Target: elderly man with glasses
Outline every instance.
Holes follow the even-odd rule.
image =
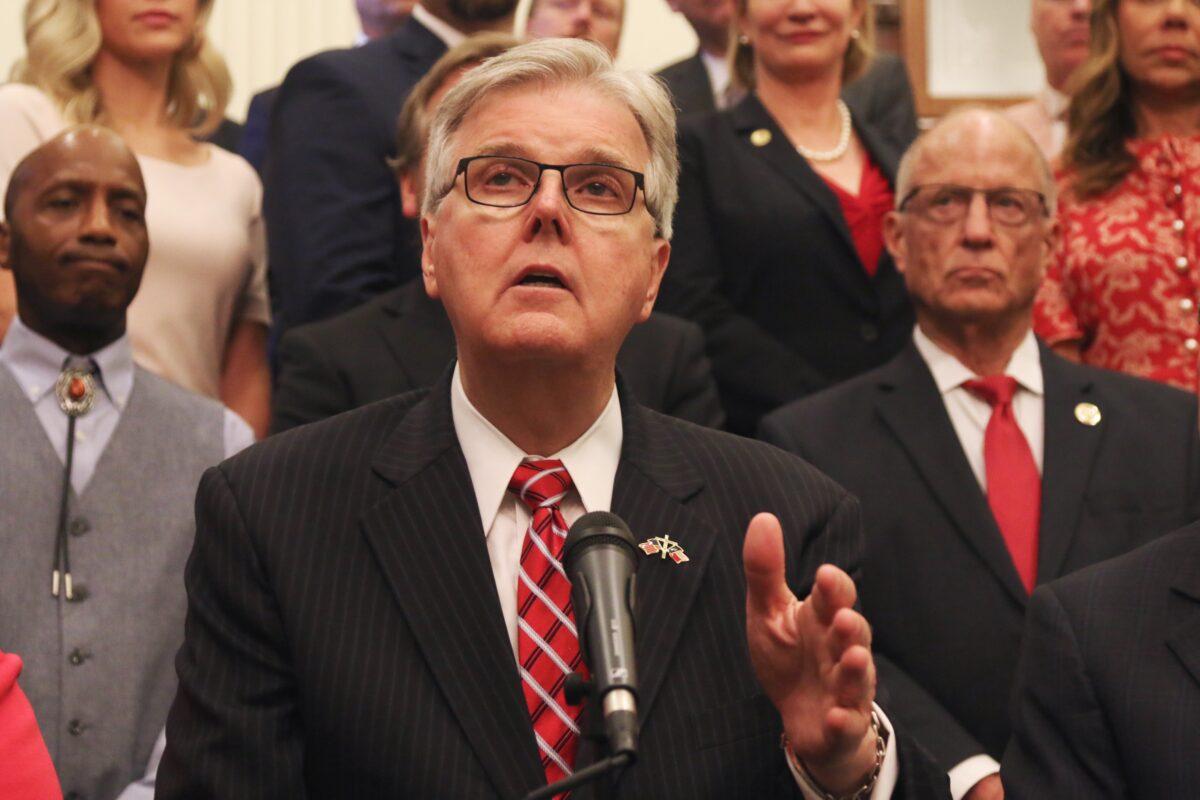
[[[859,588],[864,612],[873,625],[875,648],[906,674],[895,677],[890,712],[948,769],[955,798],[1002,797],[997,763],[1009,738],[1009,701],[1026,603],[1034,586],[1119,553],[1180,526],[1200,514],[1200,447],[1195,396],[1064,360],[1047,350],[1031,333],[1031,306],[1058,235],[1053,178],[1035,143],[1015,124],[993,111],[969,110],[951,115],[915,144],[900,163],[896,209],[886,221],[885,236],[917,312],[912,344],[885,366],[771,414],[762,423],[761,436],[810,460],[862,500],[867,544]]]
[[[637,763],[571,796],[704,800],[708,798],[940,797],[946,782],[877,708],[869,626],[852,606],[861,537],[854,498],[805,463],[776,449],[653,413],[635,404],[615,373],[616,354],[630,327],[649,316],[669,254],[677,166],[673,109],[663,86],[644,73],[620,72],[593,42],[542,40],[509,50],[468,73],[440,104],[430,133],[422,221],[425,290],[443,303],[455,331],[458,360],[429,391],[406,394],[277,436],[206,474],[197,498],[198,532],[187,575],[189,615],[157,797],[292,797],[517,798],[597,762],[594,722],[567,688],[570,673],[585,672],[562,552],[564,532],[586,512],[611,511],[626,520],[636,542],[635,630],[640,745]]]

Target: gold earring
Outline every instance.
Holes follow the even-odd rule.
[[[859,29],[853,29],[850,35],[851,38],[856,40],[861,37],[861,33]]]

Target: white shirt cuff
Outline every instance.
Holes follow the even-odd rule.
[[[880,708],[873,704],[873,709],[879,718],[881,731],[887,740],[884,759],[879,776],[868,800],[886,800],[892,796],[899,776],[899,765],[894,733],[889,720]],[[797,784],[806,800],[821,800],[821,796],[805,773],[800,770],[797,760],[785,755],[788,765]]]
[[[951,793],[953,800],[961,800],[979,781],[988,776],[1000,772],[1000,764],[990,756],[985,754],[980,754],[966,759],[948,771]]]

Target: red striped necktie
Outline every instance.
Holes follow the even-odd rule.
[[[570,598],[570,583],[560,562],[568,528],[558,506],[572,486],[571,478],[561,462],[553,459],[522,462],[516,469],[508,487],[529,509],[532,515],[522,547],[517,591],[518,609],[518,661],[524,696],[531,719],[547,782],[552,783],[572,773],[579,737],[578,721],[582,706],[567,706],[564,693],[565,679],[574,671],[584,672]]]
[[[965,382],[964,388],[992,406],[992,414],[985,431],[984,452],[988,502],[1021,579],[1027,591],[1031,592],[1036,583],[1041,492],[1041,479],[1028,442],[1015,419],[1012,402],[1017,386],[1016,378],[1004,375],[995,375]]]

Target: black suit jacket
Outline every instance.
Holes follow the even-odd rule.
[[[1014,733],[1001,768],[1007,798],[1037,800],[1050,797],[1074,800],[1189,798],[1200,792],[1200,640],[1200,525],[1193,525],[1127,555],[1039,588],[1031,599],[1014,700]]]
[[[904,62],[895,54],[883,53],[875,57],[866,73],[845,87],[841,94],[855,117],[876,130],[898,152],[906,150],[918,133],[914,96]],[[668,86],[681,116],[716,111],[711,83],[699,50],[694,55],[666,67],[657,74]]]
[[[709,351],[731,431],[752,435],[761,415],[784,403],[881,364],[901,349],[911,334],[913,318],[903,282],[886,251],[880,258],[874,278],[862,267],[836,195],[791,144],[755,96],[751,95],[730,111],[686,119],[681,126],[681,179],[671,262],[661,288],[659,309],[698,321],[707,334]],[[868,127],[856,128],[875,161],[893,179],[898,154]],[[770,135],[766,145],[751,143],[752,134],[761,129]]]
[[[177,660],[181,685],[168,721],[168,747],[158,774],[158,798],[302,798],[306,797],[517,798],[544,782],[465,461],[453,429],[447,373],[429,393],[411,393],[270,438],[206,473],[198,493],[196,544],[185,574],[189,600],[185,642]],[[787,535],[787,576],[797,592],[805,592],[819,563],[834,561],[853,571],[861,542],[855,501],[808,465],[773,448],[656,414],[631,404],[622,391],[623,446],[611,506],[640,538],[670,533],[691,559],[683,565],[647,557],[639,563],[636,617],[641,731],[640,759],[620,780],[612,794],[632,798],[798,798],[779,746],[780,720],[757,686],[748,658],[744,627],[745,588],[740,555],[745,525],[754,513],[768,507],[780,515]],[[900,737],[902,797],[945,797],[945,781]],[[596,749],[584,740],[576,763],[589,763]]]
[[[888,365],[765,417],[761,437],[808,459],[856,495],[863,502],[866,549],[860,593],[863,610],[873,627],[876,648],[929,693],[892,688],[892,712],[948,769],[979,752],[1000,758],[1009,737],[1009,701],[1027,596],[924,360],[912,343]],[[1045,420],[1038,583],[1125,552],[1200,515],[1200,451],[1196,396],[1156,383],[1071,363],[1042,348]],[[1103,417],[1094,428],[1078,422],[1075,409],[1080,402],[1096,404]]]
[[[292,326],[340,313],[414,276],[397,274],[396,266],[419,263],[410,252],[420,246],[417,225],[401,216],[397,182],[386,160],[394,154],[396,120],[404,100],[413,85],[446,50],[444,43],[412,17],[395,33],[354,48],[327,51],[303,60],[291,68],[280,88],[270,120],[264,179],[264,212],[266,217],[276,334]]]
[[[257,93],[252,97],[247,110],[246,118],[237,152],[250,163],[262,177],[264,171],[264,165],[268,148],[268,138],[272,114],[279,91],[279,87],[275,86]]]
[[[427,296],[419,278],[336,318],[295,328],[283,337],[276,352],[279,366],[274,392],[271,428],[273,433],[317,420],[404,392],[432,386],[455,357],[454,332],[441,304]],[[646,322],[633,328],[617,356],[617,366],[637,401],[657,411],[711,427],[720,427],[724,418],[704,347],[703,333],[693,323],[654,312]]]

